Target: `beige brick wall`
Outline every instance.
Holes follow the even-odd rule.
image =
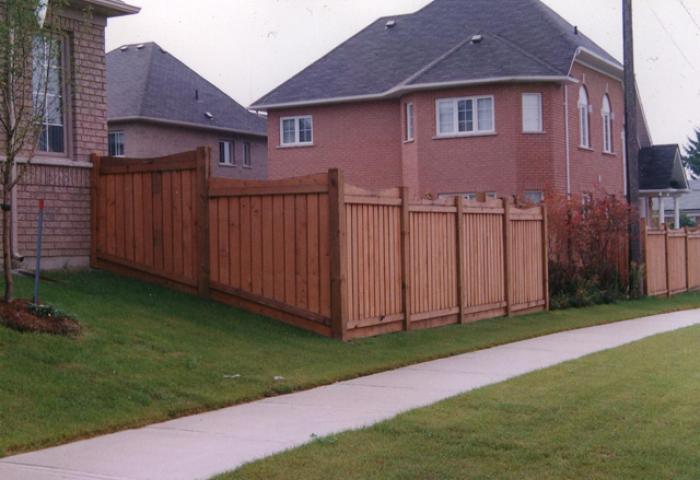
[[[46,268],[85,267],[89,264],[90,242],[90,168],[85,168],[91,153],[106,154],[107,132],[106,116],[105,19],[97,16],[87,17],[82,13],[68,10],[59,17],[59,24],[67,39],[66,78],[67,87],[66,112],[66,123],[68,130],[67,151],[65,155],[36,155],[16,192],[16,213],[15,252],[24,257],[23,267],[34,268],[38,203],[42,197],[46,202],[45,225],[42,266]]]

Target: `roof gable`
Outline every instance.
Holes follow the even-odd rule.
[[[315,103],[326,100],[392,95],[400,88],[421,83],[440,82],[472,82],[500,76],[517,77],[549,77],[559,80],[568,75],[577,51],[582,48],[616,65],[620,64],[602,49],[538,0],[436,0],[416,13],[379,19],[255,103],[258,108],[291,104]],[[467,42],[473,34],[484,34],[484,41],[477,46]],[[389,29],[387,22],[395,19],[395,25]]]
[[[672,145],[661,145],[648,147],[640,149],[639,161],[640,183],[640,190],[645,191],[672,190],[688,190],[688,184],[687,176],[681,160],[679,145]]]
[[[250,112],[212,84],[154,43],[147,43],[142,45],[122,47],[107,54],[107,84],[108,120],[140,118],[145,119],[194,125],[203,128],[220,129],[256,135],[266,135],[266,120]]]

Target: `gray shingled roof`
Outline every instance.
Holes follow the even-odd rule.
[[[322,58],[256,102],[256,107],[309,102],[349,97],[382,95],[398,88],[408,88],[423,84],[478,81],[487,78],[533,77],[567,77],[577,49],[582,47],[621,68],[617,61],[583,34],[575,32],[574,27],[538,0],[436,0],[414,14],[380,18]],[[483,41],[479,43],[468,42],[476,34],[483,34]],[[387,20],[396,20],[394,28],[386,28]]]
[[[685,189],[687,181],[682,167],[677,160],[679,159],[679,146],[674,144],[672,145],[659,145],[640,149],[639,159],[640,187],[641,190],[652,190]]]
[[[145,43],[141,49],[134,45],[129,46],[125,50],[117,49],[108,53],[106,57],[107,69],[107,86],[108,120],[131,118],[143,118],[197,125],[206,128],[223,129],[257,135],[266,135],[266,120],[250,112],[155,43]],[[214,117],[210,120],[205,116],[208,111]]]

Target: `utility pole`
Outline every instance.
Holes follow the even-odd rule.
[[[623,29],[624,63],[625,120],[627,165],[628,199],[632,211],[629,232],[630,276],[631,282],[641,282],[638,275],[631,274],[636,270],[638,271],[642,264],[641,224],[639,210],[639,166],[638,117],[638,102],[635,73],[633,29],[632,0],[623,0]],[[641,293],[641,285],[630,284],[632,294]]]

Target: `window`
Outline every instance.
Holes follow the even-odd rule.
[[[307,145],[313,144],[313,121],[311,116],[304,116],[302,117],[289,117],[281,119],[281,146]]]
[[[437,100],[437,128],[438,136],[445,136],[466,135],[484,133],[493,133],[495,128],[494,111],[494,101],[493,97],[468,97],[465,98],[441,99]]]
[[[252,168],[251,149],[251,143],[249,142],[244,142],[243,145],[243,166],[247,168]]]
[[[579,96],[578,104],[580,128],[580,146],[584,148],[591,148],[590,135],[589,102],[587,92],[584,86],[581,86]]]
[[[542,203],[544,200],[544,193],[541,191],[527,191],[524,193],[524,197],[527,202],[537,205]]]
[[[405,140],[410,141],[414,140],[414,104],[409,102],[406,106],[406,125]]]
[[[124,133],[120,131],[114,132],[108,132],[108,152],[109,156],[116,157],[124,157]]]
[[[612,121],[612,114],[609,96],[606,94],[603,98],[602,112],[603,126],[603,151],[606,153],[613,153]]]
[[[66,139],[64,109],[63,41],[59,38],[36,38],[33,43],[32,62],[32,94],[33,106],[35,113],[41,116],[41,128],[37,147],[39,151],[51,153],[66,153]]]
[[[543,131],[542,108],[542,95],[538,93],[524,93],[522,97],[523,133],[540,133]]]
[[[234,146],[234,142],[224,140],[219,142],[219,164],[221,165],[236,166]]]

